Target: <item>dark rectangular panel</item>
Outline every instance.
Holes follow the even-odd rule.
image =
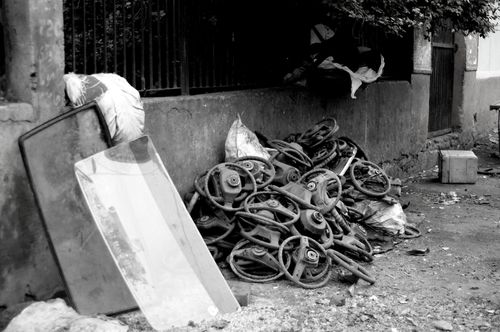
[[[23,159],[51,247],[65,284],[69,296],[75,309],[82,314],[113,313],[129,310],[137,306],[114,263],[94,222],[79,188],[73,169],[75,162],[108,148],[111,144],[108,131],[99,109],[95,103],[91,103],[65,113],[57,117],[21,136],[19,143]]]
[[[446,129],[451,128],[451,115],[452,109],[453,87],[454,55],[454,50],[451,48],[433,47],[432,56],[432,67],[433,71],[431,77],[429,111],[429,132],[433,132]]]

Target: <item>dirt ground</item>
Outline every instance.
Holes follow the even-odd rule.
[[[500,175],[480,175],[475,185],[449,185],[439,183],[437,168],[403,180],[401,203],[410,203],[406,211],[409,221],[416,223],[424,235],[420,238],[403,241],[390,251],[376,256],[374,262],[366,266],[378,281],[372,286],[360,280],[355,285],[339,280],[338,272],[325,287],[313,290],[305,290],[284,279],[266,284],[253,284],[240,281],[229,272],[225,274],[232,289],[238,293],[250,292],[249,304],[239,312],[222,316],[214,320],[171,331],[413,331],[451,330],[456,331],[500,331]],[[473,149],[480,160],[480,169],[487,167],[500,167],[500,159],[491,155],[498,150],[496,145],[486,142]],[[131,331],[148,331],[147,324],[138,312],[121,316],[121,320],[129,324]],[[426,256],[412,256],[407,253],[410,249],[428,249]]]
[[[420,238],[402,241],[393,250],[375,256],[375,261],[365,266],[377,280],[372,286],[362,281],[353,284],[340,277],[338,268],[327,286],[313,290],[303,289],[284,279],[266,284],[247,283],[237,279],[228,269],[223,271],[233,291],[239,294],[249,294],[249,305],[242,307],[241,311],[171,331],[393,331],[425,331],[442,330],[465,331],[500,331],[500,174],[480,174],[477,183],[473,185],[448,185],[439,183],[437,168],[403,180],[401,203],[411,203],[405,211],[410,222],[415,223],[424,235]],[[473,149],[480,161],[480,170],[489,167],[500,169],[500,159],[491,155],[499,149],[494,143],[486,142]],[[129,326],[129,332],[153,331],[140,312],[133,312],[115,317]],[[429,248],[428,254],[421,256],[410,256],[408,250]]]

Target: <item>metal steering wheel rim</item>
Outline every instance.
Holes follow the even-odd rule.
[[[271,184],[274,179],[276,174],[276,170],[273,164],[268,160],[264,158],[256,156],[243,156],[245,157],[240,157],[233,161],[233,163],[236,163],[249,160],[252,161],[257,161],[262,163],[266,165],[271,171],[272,175],[268,175],[269,179],[264,182],[264,183],[256,185],[258,190],[263,188],[270,184]]]
[[[249,195],[245,200],[243,204],[244,210],[248,213],[254,213],[250,211],[252,209],[250,201],[255,197],[259,195],[277,195],[282,197],[287,200],[290,204],[292,204],[294,208],[297,212],[295,214],[290,210],[279,202],[281,206],[289,211],[293,215],[292,219],[282,223],[278,222],[280,224],[284,226],[289,226],[293,224],[299,220],[300,216],[300,209],[298,203],[291,198],[283,194],[278,192],[268,191],[261,191],[259,192],[255,192]],[[271,207],[268,208],[264,207],[252,207],[255,209],[260,209],[264,210],[268,209],[271,210]]]
[[[390,191],[391,187],[390,181],[388,177],[384,171],[376,164],[366,160],[357,159],[355,162],[351,164],[350,168],[350,172],[351,180],[355,188],[361,192],[367,195],[375,197],[382,197],[386,195]],[[387,185],[385,186],[383,191],[374,191],[363,187],[363,186],[359,179],[356,179],[355,174],[356,166],[360,166],[359,165],[373,168],[380,177],[385,181]]]
[[[281,267],[284,272],[285,276],[291,281],[304,288],[308,289],[312,289],[322,287],[329,281],[332,273],[331,266],[331,261],[325,249],[317,242],[311,238],[299,235],[295,235],[288,238],[281,244],[278,253],[278,259]],[[289,272],[285,265],[283,258],[285,247],[289,242],[299,239],[302,243],[303,238],[307,239],[307,244],[309,241],[318,248],[321,254],[325,255],[326,263],[324,269],[329,271],[325,274],[323,270],[318,274],[324,277],[322,280],[318,281],[314,280],[316,282],[306,283],[299,280],[304,270],[300,274],[298,280]],[[294,269],[294,275],[297,267],[297,265]]]
[[[333,200],[324,208],[320,208],[322,213],[326,213],[332,210],[337,204],[341,197],[342,191],[342,186],[341,181],[337,174],[330,170],[325,168],[316,168],[304,174],[300,177],[298,182],[304,184],[304,180],[308,179],[311,175],[317,173],[321,173],[325,174],[331,178],[328,180],[335,180],[337,184],[337,190],[335,198],[333,198],[328,195],[328,199]],[[329,191],[326,192],[329,194]]]
[[[303,152],[297,149],[293,146],[285,141],[279,140],[271,140],[267,143],[272,147],[282,154],[303,166],[309,168],[313,166],[312,160]],[[295,156],[285,149],[292,151],[299,156]]]
[[[228,207],[219,203],[215,200],[215,196],[211,195],[209,191],[209,185],[210,175],[220,168],[224,166],[229,166],[238,168],[242,170],[247,176],[251,180],[252,188],[253,186],[252,193],[255,193],[257,190],[257,185],[255,179],[251,173],[246,169],[240,165],[232,163],[222,163],[217,165],[216,165],[208,171],[205,177],[205,188],[204,188],[206,196],[212,204],[219,208],[223,210],[232,212],[239,211],[243,209],[243,204],[239,207]]]
[[[327,253],[332,259],[335,263],[343,267],[356,276],[366,281],[371,284],[375,284],[375,279],[371,276],[367,270],[355,262],[351,259],[341,253],[337,251],[332,249],[327,249]]]

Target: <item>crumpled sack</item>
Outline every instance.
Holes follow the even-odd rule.
[[[238,114],[238,119],[234,121],[227,135],[225,143],[225,161],[230,162],[238,158],[246,156],[254,156],[263,158],[267,160],[270,158],[270,155],[260,143],[256,135],[243,124],[239,115]]]
[[[132,140],[137,138],[143,135],[145,115],[142,102],[138,91],[134,88],[122,77],[116,74],[104,73],[89,75],[79,75],[72,73],[63,75],[67,94],[73,106],[78,107],[88,102],[95,100],[104,116],[112,139],[115,144]]]
[[[393,205],[381,200],[371,200],[369,201],[364,201],[359,204],[356,204],[356,209],[367,215],[372,215],[362,222],[369,228],[382,233],[387,233],[391,235],[403,235],[405,232],[405,227],[407,224],[407,218],[400,203],[395,201]]]

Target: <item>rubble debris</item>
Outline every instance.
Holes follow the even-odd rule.
[[[19,314],[10,321],[4,332],[25,332],[48,331],[60,331],[83,332],[87,331],[104,332],[124,332],[128,331],[128,327],[117,320],[106,317],[91,317],[79,315],[75,310],[67,306],[65,302],[61,299],[54,299],[54,300],[35,302],[28,306]]]
[[[442,320],[436,320],[438,321],[433,321],[432,324],[436,329],[444,331],[451,331],[453,330],[453,326],[449,322]]]

